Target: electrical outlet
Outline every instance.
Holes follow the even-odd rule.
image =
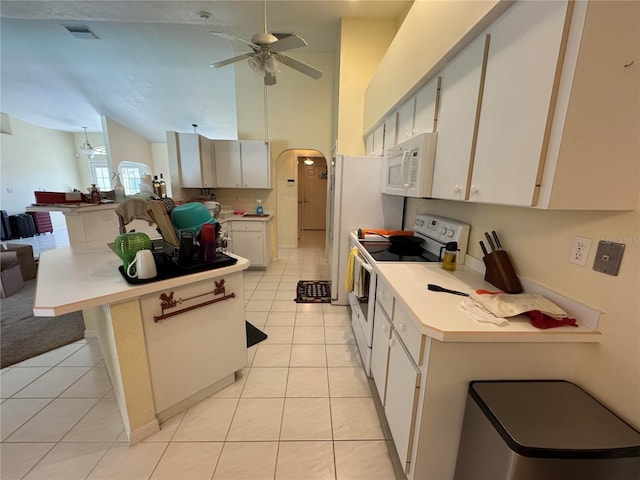
[[[592,241],[590,239],[578,236],[575,236],[570,251],[569,258],[569,262],[575,264],[582,266],[586,266],[588,256]]]

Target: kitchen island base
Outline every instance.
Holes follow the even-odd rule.
[[[195,404],[233,382],[235,373],[247,365],[243,272],[250,265],[246,259],[239,257],[234,265],[137,285],[128,284],[118,271],[120,259],[106,246],[82,249],[68,247],[42,252],[33,314],[43,316],[54,316],[78,310],[90,311],[96,322],[97,337],[119,409],[128,441],[132,445],[147,438],[160,430],[160,423]]]

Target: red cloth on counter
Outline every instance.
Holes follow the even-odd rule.
[[[536,309],[532,311],[526,312],[530,319],[533,326],[541,329],[545,329],[568,325],[575,327],[579,326],[574,318],[569,318],[557,319],[544,314]]]

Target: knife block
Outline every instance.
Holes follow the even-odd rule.
[[[496,250],[484,256],[483,260],[486,268],[484,280],[497,287],[505,292],[513,294],[522,292],[523,290],[507,253],[505,250]]]

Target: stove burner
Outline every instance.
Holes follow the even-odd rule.
[[[421,246],[417,245],[395,245],[391,244],[388,248],[389,253],[396,254],[402,256],[410,256],[421,255],[423,250]]]

